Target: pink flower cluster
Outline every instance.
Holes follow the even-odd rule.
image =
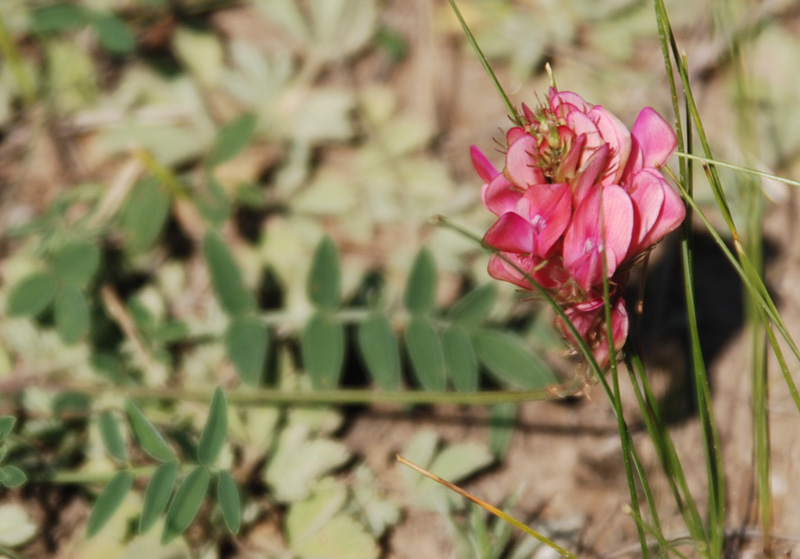
[[[576,93],[550,88],[548,102],[533,110],[523,104],[523,125],[512,128],[506,133],[507,146],[504,169],[500,173],[474,145],[471,150],[473,165],[485,183],[482,190],[483,204],[499,218],[484,236],[485,244],[500,251],[489,260],[489,275],[531,291],[533,287],[521,270],[555,297],[603,367],[610,360],[603,300],[603,243],[611,294],[613,345],[620,350],[628,334],[628,320],[623,297],[629,269],[648,250],[683,221],[686,212],[681,199],[667,183],[659,170],[675,152],[676,136],[669,124],[651,108],[643,108],[630,132],[619,119],[599,105],[591,105]],[[557,324],[568,341],[576,342],[560,319]]]

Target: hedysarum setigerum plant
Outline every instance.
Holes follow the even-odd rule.
[[[505,166],[500,172],[474,145],[471,150],[473,165],[484,182],[481,200],[498,218],[484,236],[483,243],[497,251],[489,260],[489,275],[533,292],[535,282],[553,296],[587,344],[601,368],[609,364],[610,359],[604,300],[604,255],[609,288],[613,346],[620,349],[628,336],[628,317],[623,298],[630,268],[668,233],[677,228],[685,218],[685,206],[677,193],[669,186],[659,170],[676,151],[677,137],[667,122],[651,108],[642,109],[631,131],[604,107],[586,102],[579,94],[550,87],[547,101],[533,110],[524,104],[520,124],[506,132]],[[555,322],[570,345],[577,342],[561,318]]]

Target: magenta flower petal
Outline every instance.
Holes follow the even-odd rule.
[[[479,149],[475,145],[471,145],[470,151],[472,162],[475,169],[478,174],[484,182],[488,183],[499,173],[493,165]]]
[[[614,185],[593,189],[576,210],[571,223],[565,234],[563,252],[564,264],[578,284],[587,291],[602,282],[602,262],[600,257],[603,246],[603,233],[599,217],[602,205],[605,227],[605,252],[608,277],[612,276],[626,255],[630,245],[633,226],[633,208],[630,198],[621,187]]]
[[[634,257],[636,253],[645,250],[659,241],[668,233],[677,228],[683,221],[685,217],[685,207],[679,196],[666,182],[659,172],[648,168],[636,174],[632,181],[633,186],[630,195],[634,208],[635,224],[629,257]]]
[[[483,186],[482,193],[482,200],[487,209],[496,215],[500,216],[508,212],[513,211],[522,194],[520,190],[501,173],[499,173],[491,181]]]
[[[633,137],[641,150],[643,159],[642,163],[643,167],[663,167],[674,152],[677,146],[677,140],[674,130],[657,112],[650,107],[646,107],[639,114],[631,132]]]
[[[603,184],[617,184],[625,168],[631,148],[631,136],[626,126],[613,114],[605,110],[602,106],[596,105],[589,111],[588,115],[595,123],[604,141],[610,146],[610,160],[608,168],[603,178]]]
[[[609,149],[608,145],[604,144],[597,149],[593,153],[578,171],[577,177],[573,184],[573,203],[576,208],[588,194],[592,188],[598,181],[599,174],[606,168],[609,154]]]
[[[535,231],[533,227],[529,221],[516,213],[508,212],[500,217],[490,229],[488,230],[483,239],[484,244],[502,251],[523,254],[529,254],[533,252],[534,243],[533,239]]]
[[[525,134],[509,146],[506,158],[506,167],[505,172],[510,180],[519,187],[526,188],[532,185],[544,183],[545,179],[543,172],[536,165],[532,155],[538,153],[538,147],[534,138],[529,134]]]
[[[598,148],[605,143],[596,124],[590,117],[583,113],[578,111],[573,111],[566,116],[567,124],[576,136],[586,135],[586,142],[584,152],[584,157],[581,163],[583,164],[588,157]]]
[[[545,258],[564,233],[571,219],[572,212],[571,193],[570,186],[564,182],[559,184],[547,184],[537,185],[527,190],[522,199],[529,203],[528,214],[530,218],[530,223],[535,231],[533,253]],[[518,204],[518,212],[525,215],[520,209]]]
[[[553,112],[562,116],[567,112],[576,110],[585,113],[589,111],[592,106],[583,99],[579,94],[569,91],[557,91],[555,88],[551,87],[548,94],[550,103],[550,107]]]

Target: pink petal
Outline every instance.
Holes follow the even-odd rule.
[[[470,148],[470,153],[473,165],[478,174],[484,182],[488,183],[499,173],[485,155],[473,144]]]
[[[657,243],[667,234],[677,228],[685,218],[685,207],[679,195],[671,188],[657,171],[647,168],[635,175],[633,181],[633,188],[630,195],[634,206],[636,224],[634,234],[635,242],[632,243],[629,258]]]
[[[557,91],[555,88],[551,87],[548,94],[551,110],[560,116],[564,116],[569,112],[576,110],[585,113],[591,109],[592,105],[588,103],[578,94],[570,91]],[[559,109],[566,112],[560,113]]]
[[[496,215],[500,216],[508,212],[513,211],[522,194],[520,190],[501,173],[499,173],[491,181],[483,186],[482,191],[482,200],[487,209]]]
[[[586,142],[584,152],[591,152],[605,143],[595,122],[585,114],[577,111],[573,111],[566,116],[567,124],[573,131],[576,136],[586,135]]]
[[[564,264],[578,284],[586,291],[602,282],[602,263],[600,259],[603,237],[599,216],[602,203],[605,226],[605,252],[608,277],[612,276],[626,255],[630,243],[633,226],[633,208],[630,198],[620,186],[611,185],[591,191],[576,210],[564,238]]]
[[[663,167],[677,148],[677,137],[672,127],[652,108],[646,106],[639,114],[632,130],[632,134],[642,151],[643,167]]]
[[[540,184],[545,182],[545,178],[543,173],[539,168],[535,166],[535,161],[531,154],[538,153],[538,147],[535,138],[529,134],[525,134],[509,146],[506,158],[506,166],[505,173],[512,182],[520,187],[525,188],[535,184]]]
[[[510,145],[509,146],[519,139],[525,136],[529,135],[524,128],[520,127],[516,127],[509,129],[506,133],[506,145]]]
[[[532,122],[537,119],[536,118],[534,111],[533,111],[524,103],[522,103],[522,106],[523,114],[525,118],[528,122]]]
[[[534,243],[533,239],[535,231],[533,227],[528,220],[515,213],[510,212],[501,216],[495,224],[488,230],[483,239],[484,244],[501,251],[524,254],[529,254],[533,251]]]
[[[522,198],[528,202],[528,214],[533,228],[535,232],[533,253],[545,258],[564,233],[571,219],[572,210],[570,186],[566,183],[537,185],[530,188]],[[517,211],[523,215],[527,215],[519,211],[519,204]]]
[[[582,134],[573,138],[568,152],[561,162],[557,172],[560,181],[574,178],[576,172],[581,159],[586,142],[586,136]],[[573,135],[572,130],[569,135]]]
[[[608,145],[604,144],[594,151],[588,159],[578,171],[577,178],[574,182],[573,189],[573,203],[576,208],[581,203],[588,194],[592,188],[597,183],[599,174],[606,168],[608,159],[609,150]]]
[[[603,139],[610,147],[610,158],[609,167],[604,176],[603,184],[617,184],[625,168],[631,148],[631,136],[626,126],[615,116],[601,106],[597,105],[587,114],[595,123]]]
[[[607,335],[607,330],[605,322],[603,300],[595,299],[591,309],[586,310],[580,309],[581,305],[575,305],[565,309],[565,313],[587,344],[599,366],[606,367],[609,363],[610,350]],[[613,297],[611,311],[612,333],[614,340],[614,348],[616,352],[623,347],[628,334],[629,322],[623,297]],[[559,319],[556,324],[566,339],[573,344],[578,343],[564,322]]]

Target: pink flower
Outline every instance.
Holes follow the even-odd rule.
[[[678,140],[670,126],[651,108],[642,109],[630,133],[619,119],[599,105],[591,105],[576,93],[550,88],[547,102],[536,108],[522,107],[522,125],[511,128],[506,134],[507,147],[503,169],[499,172],[477,148],[471,147],[472,162],[483,181],[482,202],[498,218],[484,236],[484,243],[498,251],[489,262],[489,275],[528,290],[534,289],[531,280],[546,290],[561,304],[599,361],[609,362],[602,304],[602,288],[605,277],[614,288],[612,322],[615,346],[621,347],[627,334],[628,323],[622,296],[628,268],[685,219],[685,208],[680,198],[659,172],[674,152]]]
[[[610,345],[608,341],[605,311],[602,299],[595,299],[591,301],[571,306],[565,309],[565,313],[588,346],[598,364],[602,368],[609,364]],[[621,350],[627,337],[629,326],[628,314],[622,296],[612,296],[611,319],[613,339],[615,351]],[[561,319],[557,317],[556,324],[566,340],[573,346],[577,346],[577,342],[572,333]]]

